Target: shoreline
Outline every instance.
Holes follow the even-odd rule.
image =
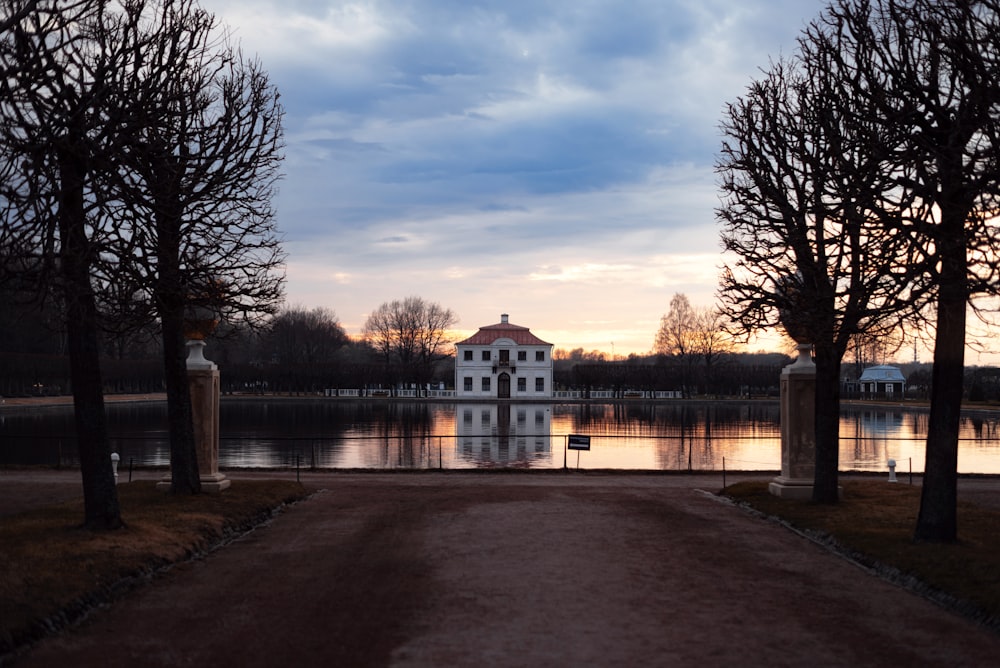
[[[484,398],[396,397],[374,396],[348,397],[326,396],[322,394],[297,394],[275,393],[266,394],[233,393],[221,395],[221,401],[248,401],[257,400],[335,402],[375,402],[482,404],[633,404],[732,403],[778,403],[779,397],[755,397],[751,398],[729,397],[708,398],[704,397],[662,399],[627,397],[603,398],[533,398],[529,400]],[[5,407],[64,407],[73,405],[72,394],[40,397],[0,397],[0,411]],[[897,408],[909,410],[929,410],[929,401],[922,399],[887,401],[876,400],[841,399],[840,406],[856,406]],[[152,403],[165,402],[167,398],[165,391],[160,393],[108,394],[104,396],[105,403]],[[986,405],[963,403],[962,412],[1000,413],[1000,405]]]
[[[0,406],[32,407],[55,406],[73,406],[73,395],[55,395],[57,396],[33,397],[6,397],[0,398]],[[103,396],[105,403],[148,402],[166,402],[166,392],[163,393],[129,394],[111,394]]]

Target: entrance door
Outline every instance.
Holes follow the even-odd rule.
[[[510,399],[510,375],[507,373],[501,373],[498,377],[498,385],[497,390],[499,399]]]

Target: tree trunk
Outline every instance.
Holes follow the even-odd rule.
[[[963,395],[966,312],[968,296],[966,247],[964,237],[964,221],[958,220],[947,223],[943,218],[939,243],[941,266],[931,392],[931,402],[926,446],[925,471],[915,535],[915,540],[933,542],[954,542],[957,538],[957,459],[961,404]]]
[[[86,169],[80,158],[67,150],[60,158],[61,189],[58,216],[61,245],[60,249],[61,271],[66,308],[67,339],[74,406],[75,425],[84,495],[84,527],[99,530],[117,529],[123,526],[112,464],[103,394],[98,337],[98,313],[90,275],[91,248],[86,233],[86,214],[84,208],[84,184]]]
[[[184,320],[187,297],[180,266],[180,215],[174,215],[170,206],[174,200],[166,198],[167,203],[157,215],[158,248],[158,264],[157,295],[161,319],[164,371],[167,396],[167,414],[170,440],[171,492],[182,496],[201,493],[201,485],[197,457],[189,381],[187,376],[186,361],[187,353],[184,334]]]
[[[167,414],[170,439],[171,490],[173,494],[187,495],[201,493],[201,486],[193,421],[190,389],[186,365],[187,350],[183,333],[183,308],[162,311],[164,373],[167,397]]]
[[[816,377],[815,400],[815,463],[813,493],[812,500],[817,503],[833,504],[838,502],[839,465],[840,383],[840,357],[831,346],[819,344],[815,346]]]

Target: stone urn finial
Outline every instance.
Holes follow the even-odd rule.
[[[215,303],[212,290],[206,290],[190,293],[184,312],[184,336],[187,340],[202,341],[214,332],[219,323],[219,318],[216,309],[211,305]]]
[[[185,317],[183,331],[185,339],[196,341],[202,341],[214,332],[220,320],[213,317]]]
[[[219,321],[214,310],[206,306],[190,305],[185,310],[185,317],[183,325],[183,333],[187,342],[188,354],[186,365],[188,369],[215,369],[215,364],[204,357],[205,339],[213,333]]]
[[[801,345],[814,343],[811,330],[812,320],[810,315],[811,305],[802,287],[802,281],[801,274],[797,273],[781,281],[778,287],[778,294],[780,298],[779,313],[779,319],[787,334],[797,343]]]

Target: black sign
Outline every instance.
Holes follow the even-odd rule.
[[[568,439],[568,448],[575,450],[590,450],[590,436],[569,434]]]

